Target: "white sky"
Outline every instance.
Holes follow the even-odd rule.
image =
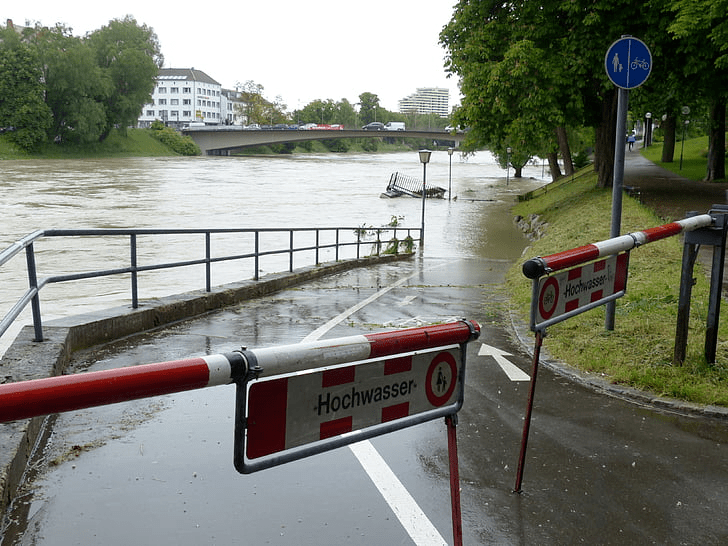
[[[195,68],[203,71],[227,88],[234,88],[236,83],[251,80],[264,87],[263,95],[271,101],[280,95],[291,111],[317,99],[347,99],[354,104],[362,92],[377,93],[383,107],[397,112],[398,100],[415,92],[418,87],[445,87],[450,89],[450,107],[460,102],[456,78],[447,78],[443,67],[445,52],[438,44],[439,33],[452,17],[454,0],[370,0],[366,2],[350,2],[339,0],[244,0],[236,2],[168,2],[132,0],[90,3],[86,0],[29,0],[25,2],[8,2],[0,12],[2,24],[8,19],[21,26],[28,22],[51,26],[59,22],[73,29],[74,35],[82,35],[106,25],[111,19],[133,15],[139,24],[151,26],[158,36],[167,68]]]

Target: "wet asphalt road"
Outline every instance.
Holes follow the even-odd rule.
[[[506,358],[528,373],[531,359],[510,334],[498,289],[509,260],[426,258],[345,273],[304,286],[79,355],[76,370],[111,368],[229,351],[244,345],[254,348],[298,342],[328,320],[407,277],[403,284],[384,293],[325,333],[328,338],[468,317],[481,323],[481,339],[469,344],[464,408],[459,415],[458,435],[465,544],[723,544],[728,542],[728,434],[725,423],[666,414],[587,390],[545,369],[540,369],[522,494],[513,494],[528,383],[511,381],[491,356],[478,356],[483,342],[512,354]],[[411,538],[348,447],[247,476],[237,474],[233,467],[234,386],[226,386],[59,415],[43,461],[55,462],[28,489],[14,511],[25,544],[364,544],[439,544],[439,537]],[[374,439],[372,443],[444,540],[452,543],[445,425],[439,420]]]

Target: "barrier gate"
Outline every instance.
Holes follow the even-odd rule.
[[[522,266],[523,275],[533,280],[530,319],[530,327],[535,336],[530,389],[527,404],[514,492],[520,494],[541,348],[547,327],[602,305],[613,302],[625,294],[628,274],[629,252],[638,246],[683,233],[685,237],[675,353],[678,353],[687,335],[687,316],[689,312],[690,288],[693,284],[692,267],[700,243],[714,245],[714,252],[708,328],[706,334],[706,356],[710,362],[710,346],[715,356],[715,342],[722,284],[726,237],[728,230],[728,208],[713,204],[712,214],[697,214],[681,220],[543,257],[530,258]]]
[[[450,486],[455,544],[462,544],[456,433],[457,414],[464,401],[466,345],[480,335],[480,327],[476,321],[462,319],[451,323],[258,349],[242,349],[234,352],[181,360],[4,384],[0,385],[0,423],[33,417],[232,383],[236,383],[234,466],[239,473],[247,474],[443,417],[447,424],[450,465]]]

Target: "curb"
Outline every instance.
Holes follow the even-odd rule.
[[[594,391],[663,413],[669,413],[687,417],[728,420],[728,408],[710,405],[702,405],[665,397],[630,387],[617,385],[597,375],[579,370],[561,361],[554,359],[548,352],[546,347],[542,345],[539,363],[557,374]],[[509,309],[510,328],[513,335],[524,351],[532,358],[534,354],[533,339],[530,328]]]

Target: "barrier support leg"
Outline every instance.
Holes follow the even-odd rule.
[[[457,414],[445,416],[445,421],[447,426],[449,463],[450,473],[450,485],[452,512],[453,530],[453,542],[454,546],[462,546],[463,542],[460,491],[459,468],[456,431],[457,421]]]
[[[724,271],[726,236],[728,224],[725,221],[725,215],[722,215],[722,226],[718,229],[714,230],[716,240],[713,246],[713,256],[711,274],[708,315],[707,319],[704,352],[707,363],[715,364],[716,356],[718,330]]]
[[[538,364],[540,359],[540,352],[544,335],[545,335],[542,330],[536,331],[536,339],[533,360],[530,388],[528,399],[523,431],[517,473],[517,478],[513,493],[522,493],[521,487],[522,483],[527,445],[530,428],[531,417],[535,392],[535,388],[538,368]]]
[[[686,352],[692,288],[695,283],[693,275],[694,266],[700,246],[700,244],[689,243],[686,238],[684,245],[682,261],[681,278],[679,293],[677,319],[673,360],[673,365],[682,365],[686,356]]]

